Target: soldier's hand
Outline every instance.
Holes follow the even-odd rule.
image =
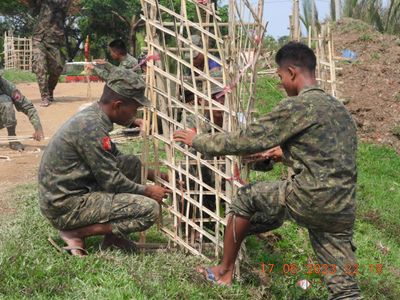
[[[97,64],[101,65],[106,63],[106,60],[104,59],[96,59],[93,61]]]
[[[197,134],[195,130],[177,130],[173,135],[173,137],[174,141],[179,142],[181,142],[189,146],[191,146],[193,145],[193,141]]]
[[[283,152],[280,146],[276,146],[276,147],[270,149],[266,151],[266,156],[277,162],[281,160],[283,156]]]
[[[160,203],[162,203],[163,198],[165,198],[168,194],[172,193],[170,192],[172,191],[164,187],[156,185],[148,185],[145,190],[144,193],[144,195],[155,200]]]
[[[36,130],[33,134],[32,136],[34,140],[39,141],[43,138],[44,138],[44,134],[42,130],[38,129],[40,130]]]
[[[275,161],[280,161],[283,155],[282,149],[281,149],[279,145],[275,147],[265,151],[250,155],[244,156],[243,159],[244,162],[247,163],[255,162],[268,159],[271,159]]]

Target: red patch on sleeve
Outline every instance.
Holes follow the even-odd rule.
[[[112,147],[111,145],[111,141],[110,137],[106,136],[107,137],[103,137],[102,140],[102,145],[104,150],[107,151],[111,151]]]

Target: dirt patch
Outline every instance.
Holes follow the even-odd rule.
[[[40,94],[36,83],[30,83],[28,84],[19,84],[18,87],[24,95],[28,97],[33,103],[38,111],[46,137],[50,138],[63,123],[75,113],[82,104],[89,102],[88,91],[88,85],[84,83],[60,83],[55,90],[55,103],[47,108],[40,107]],[[43,152],[49,140],[49,139],[39,142],[33,141],[23,142],[25,146],[25,151],[20,153],[9,149],[7,143],[0,144],[0,156],[8,156],[11,160],[0,160],[0,182],[2,183],[0,187],[0,214],[4,213],[13,212],[6,202],[6,193],[13,187],[19,184],[31,182],[36,180],[38,166]],[[17,135],[23,136],[33,134],[33,129],[27,117],[23,114],[17,112]],[[98,99],[103,89],[104,83],[91,83],[89,93],[91,100],[94,101]],[[0,132],[0,136],[7,136],[7,130],[3,128]]]
[[[400,38],[396,36],[381,34],[362,21],[350,19],[343,19],[334,26],[333,33],[336,55],[341,56],[342,50],[349,49],[357,53],[358,57],[354,63],[340,62],[339,66],[343,68],[339,73],[338,80],[344,83],[339,86],[339,97],[350,101],[347,106],[357,122],[359,137],[363,140],[376,142],[394,147],[400,154]]]

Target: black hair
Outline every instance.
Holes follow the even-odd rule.
[[[113,50],[117,52],[121,55],[126,55],[127,53],[127,48],[123,40],[121,39],[115,39],[109,43],[109,47]]]
[[[306,69],[311,72],[314,72],[316,67],[316,57],[313,50],[304,44],[299,42],[292,41],[288,43],[279,49],[275,57],[276,62],[280,67],[286,64],[292,64],[298,67]]]
[[[100,102],[103,104],[108,104],[112,102],[114,100],[118,100],[122,101],[123,105],[128,105],[134,103],[136,103],[138,106],[139,107],[141,106],[138,102],[132,99],[130,99],[119,94],[106,85],[105,84],[102,95],[99,101]]]

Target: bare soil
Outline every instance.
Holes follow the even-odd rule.
[[[400,38],[397,36],[382,34],[375,30],[370,26],[362,21],[350,19],[343,19],[334,26],[333,33],[336,56],[341,56],[342,50],[348,49],[357,53],[358,59],[351,63],[343,61],[338,65],[344,69],[339,72],[338,80],[344,83],[339,86],[339,97],[349,101],[347,106],[357,122],[359,137],[363,140],[388,145],[400,152]]]
[[[52,135],[56,132],[59,127],[78,110],[81,105],[98,99],[103,89],[104,83],[91,83],[89,88],[87,83],[61,83],[57,85],[55,92],[55,102],[47,108],[40,107],[40,94],[36,83],[26,83],[17,85],[24,95],[33,102],[40,116],[45,136],[49,139],[39,142],[31,140],[22,142],[25,146],[25,151],[21,152],[17,152],[10,149],[7,143],[0,143],[0,156],[8,156],[11,160],[0,159],[0,214],[9,211],[10,209],[5,200],[6,191],[19,184],[31,182],[35,180],[38,167],[43,151]],[[17,112],[17,135],[22,136],[31,135],[34,131],[26,115],[22,113]],[[0,131],[0,136],[7,136],[6,128]]]

